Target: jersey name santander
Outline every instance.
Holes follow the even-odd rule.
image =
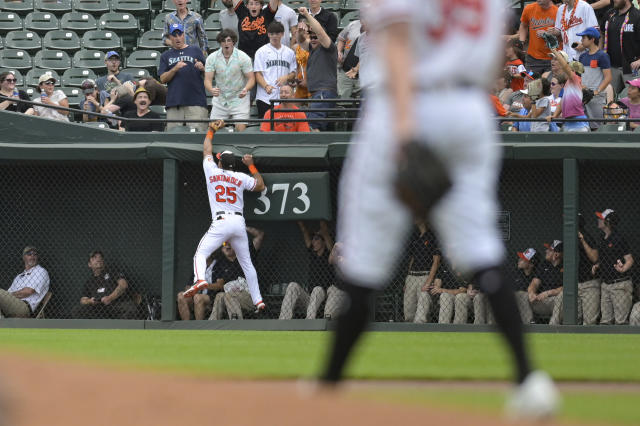
[[[252,191],[255,187],[257,183],[256,179],[243,173],[223,169],[219,168],[214,160],[213,156],[206,156],[203,161],[203,167],[212,217],[219,211],[232,212],[243,212],[244,203],[243,200],[243,194],[245,190]]]
[[[376,42],[376,30],[396,23],[406,23],[409,27],[409,45],[415,62],[412,77],[418,88],[429,90],[445,89],[460,86],[477,86],[489,89],[494,82],[503,53],[501,37],[505,26],[505,2],[501,0],[367,0],[362,9],[363,16],[369,23],[374,39],[375,53],[380,64],[384,64],[380,43]],[[380,67],[381,71],[378,77],[380,82],[388,81],[383,73],[386,67]]]

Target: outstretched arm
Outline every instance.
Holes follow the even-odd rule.
[[[309,26],[312,31],[317,35],[319,43],[326,49],[333,43],[331,39],[322,26],[315,18],[311,15],[306,7],[300,7],[298,10],[301,15],[306,19]]]
[[[213,151],[212,143],[214,135],[220,128],[224,127],[224,120],[217,120],[209,123],[209,129],[205,137],[203,144],[203,155],[204,157],[212,155]]]
[[[311,236],[303,221],[298,221],[297,223],[299,227],[302,234],[305,245],[308,249],[311,245]]]
[[[246,225],[246,230],[249,235],[251,235],[252,239],[252,243],[255,249],[255,250],[259,250],[261,246],[262,242],[264,238],[264,231],[261,230],[253,227],[247,226]]]
[[[243,164],[244,164],[248,167],[251,174],[256,180],[257,182],[253,192],[262,192],[265,188],[264,181],[261,175],[258,171],[254,164],[253,160],[253,156],[249,154],[245,154],[242,159]]]

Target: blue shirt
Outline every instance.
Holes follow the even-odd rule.
[[[198,47],[192,46],[188,46],[182,49],[170,49],[161,55],[158,71],[158,76],[170,70],[179,62],[183,60],[187,65],[178,71],[174,76],[167,84],[168,88],[166,100],[166,107],[185,106],[199,106],[206,107],[206,97],[203,79],[202,72],[195,67],[195,61],[199,60],[204,66],[205,60],[203,53]]]
[[[517,129],[518,129],[519,132],[530,132],[531,130],[531,122],[514,122],[513,127]],[[517,113],[523,116],[525,116],[529,114],[529,110],[525,109],[527,108],[523,108]]]
[[[607,53],[601,50],[599,50],[592,54],[587,51],[580,55],[579,60],[584,66],[585,70],[582,76],[582,85],[591,89],[596,91],[604,79],[603,71],[602,70],[611,68],[611,64],[610,59]]]

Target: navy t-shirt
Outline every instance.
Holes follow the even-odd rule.
[[[204,65],[206,60],[203,55],[202,51],[197,47],[193,46],[188,46],[182,49],[170,49],[162,54],[158,71],[159,76],[170,70],[180,61],[186,62],[187,66],[180,69],[168,83],[168,89],[166,101],[166,107],[185,106],[199,106],[206,107],[206,95],[205,93],[202,72],[195,68],[195,61],[198,60]]]

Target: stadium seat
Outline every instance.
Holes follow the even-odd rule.
[[[47,49],[37,52],[34,58],[34,67],[38,68],[49,69],[61,72],[67,69],[71,68],[71,58],[67,52],[60,50],[45,50]]]
[[[73,0],[73,10],[77,12],[84,12],[92,14],[94,16],[98,16],[102,14],[110,11],[110,6],[108,0]]]
[[[64,50],[71,54],[81,49],[81,41],[79,36],[73,30],[55,30],[47,33],[43,39],[43,49]]]
[[[38,79],[42,74],[46,73],[50,73],[54,77],[56,81],[55,86],[61,86],[61,80],[59,74],[54,70],[48,69],[34,68],[29,70],[25,76],[25,85],[28,87],[38,87],[39,83]]]
[[[211,52],[211,48],[212,42],[216,42],[217,35],[219,34],[220,30],[216,29],[211,29],[209,30],[205,29],[205,31],[209,45],[209,49]]]
[[[343,0],[323,0],[321,5],[323,9],[325,9],[333,11],[339,11],[343,6]]]
[[[8,49],[4,48],[0,53],[0,67],[3,68],[15,69],[22,72],[25,72],[33,67],[33,62],[31,57],[27,51],[20,49]]]
[[[72,5],[71,0],[58,0],[54,1],[48,0],[34,0],[34,9],[40,11],[49,12],[59,17],[63,15],[64,13],[72,11]]]
[[[351,22],[359,19],[359,11],[352,11],[345,13],[342,17],[339,22],[339,26],[340,28],[344,28]]]
[[[161,105],[152,105],[148,108],[152,111],[160,115],[160,118],[166,119],[166,111],[165,106]]]
[[[607,124],[601,125],[598,127],[597,132],[622,132],[626,130],[626,123],[621,123],[617,124]]]
[[[142,68],[148,70],[152,76],[156,76],[160,58],[161,54],[159,51],[153,50],[136,50],[127,57],[125,65],[129,68]]]
[[[11,12],[6,12],[2,11],[4,12],[0,12],[0,35],[5,35],[9,32],[12,31],[23,30],[23,22],[21,18],[17,13]]]
[[[195,128],[186,126],[176,126],[169,128],[165,131],[168,133],[195,133],[199,131]]]
[[[79,123],[86,126],[91,127],[108,130],[110,130],[110,129],[107,123],[99,121],[88,121],[90,122],[85,122]]]
[[[27,16],[29,13],[33,12],[34,6],[33,0],[0,0],[0,10],[11,13],[15,13],[23,17]]]
[[[4,41],[5,48],[14,49],[22,49],[32,54],[33,54],[42,48],[42,42],[40,36],[36,33],[32,31],[23,31],[12,31],[7,34]]]
[[[341,12],[346,12],[355,11],[360,9],[359,1],[357,0],[346,0],[341,8]]]
[[[175,11],[176,7],[172,0],[163,0],[162,11]],[[189,0],[186,6],[191,10],[195,10],[199,11],[200,9],[200,5],[195,3],[193,0]]]
[[[138,41],[137,46],[140,49],[148,49],[157,50],[161,51],[168,47],[163,42],[163,30],[151,30],[144,32]]]
[[[215,38],[209,38],[208,40],[208,44],[209,50],[208,48],[208,53],[212,53],[214,51],[219,49],[220,47],[219,43],[218,42]]]
[[[70,108],[79,108],[79,103],[83,100],[84,96],[81,88],[75,87],[63,87],[58,88],[64,92],[68,99]]]
[[[219,14],[215,13],[211,13],[204,21],[204,26],[205,30],[213,30],[220,31],[222,28],[222,26],[219,19]]]
[[[156,30],[160,30],[164,31],[165,18],[167,14],[172,13],[170,12],[161,12],[155,16],[152,23],[152,28],[150,29]]]
[[[0,49],[4,49],[4,43],[1,37],[0,38]]]
[[[0,69],[0,73],[5,72],[10,72],[14,74],[17,80],[16,85],[19,89],[24,87],[24,78],[21,72],[18,70],[14,68],[7,68],[1,67]]]
[[[637,127],[632,131],[635,132],[640,132],[640,126],[638,127]]]
[[[299,7],[308,7],[308,2],[305,0],[287,0],[282,2],[296,11],[297,11]]]
[[[617,99],[621,99],[628,96],[628,85],[625,84],[625,86],[623,90],[618,95]]]
[[[133,76],[135,80],[145,79],[147,78],[151,78],[151,75],[147,69],[139,68],[125,68],[120,71],[123,73],[127,73]]]
[[[68,87],[80,87],[82,83],[85,79],[91,79],[95,80],[97,77],[94,71],[90,69],[86,68],[71,68],[63,72],[61,84]]]
[[[75,53],[73,57],[73,68],[84,68],[93,70],[96,74],[100,74],[106,71],[105,56],[105,52],[94,50],[81,49],[81,50]]]
[[[114,32],[110,30],[92,30],[84,33],[82,39],[82,47],[85,49],[89,49],[102,50],[106,52],[110,50],[115,50],[120,51],[122,47],[122,43],[120,37]]]
[[[112,5],[112,10],[120,13],[127,12],[135,16],[139,19],[141,27],[146,29],[149,28],[150,23],[151,9],[150,0],[113,0]]]
[[[68,12],[63,15],[61,19],[60,24],[61,29],[74,30],[78,35],[83,35],[86,31],[97,30],[98,27],[96,18],[92,15],[86,12]]]
[[[47,12],[35,11],[37,12],[32,12],[27,15],[24,22],[24,29],[29,30],[36,32],[40,35],[44,35],[48,31],[59,29],[59,20],[54,14]]]
[[[103,30],[114,31],[121,37],[124,49],[133,50],[139,34],[139,23],[136,17],[129,13],[114,12],[110,12],[102,15],[98,20],[99,29]]]

